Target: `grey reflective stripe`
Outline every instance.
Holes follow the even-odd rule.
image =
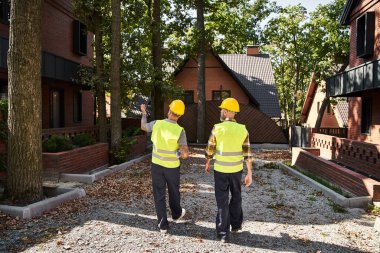
[[[216,164],[224,166],[235,166],[243,164],[243,160],[235,162],[228,162],[215,160],[214,164]]]
[[[238,156],[243,154],[242,151],[234,152],[222,152],[218,150],[217,149],[216,154],[223,156]]]
[[[179,159],[175,157],[163,157],[155,153],[154,153],[151,155],[163,161],[179,161]]]
[[[158,150],[155,146],[153,147],[156,152],[166,154],[177,154],[177,151],[170,151],[159,149]]]

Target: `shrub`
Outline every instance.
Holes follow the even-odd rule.
[[[70,150],[72,150],[74,147],[71,143],[69,138],[65,136],[61,136],[53,135],[52,137],[47,140],[43,141],[42,145],[43,149],[43,152],[49,152],[53,153],[65,151]]]
[[[130,149],[133,144],[137,143],[137,139],[129,136],[123,135],[122,140],[121,138],[120,146],[118,150],[114,152],[111,151],[111,155],[112,155],[114,161],[113,162],[117,164],[119,164],[125,162],[127,158],[127,156],[130,152]]]
[[[95,140],[90,134],[84,133],[74,136],[74,137],[72,141],[75,146],[82,147],[95,144],[96,141]]]
[[[130,126],[124,130],[122,135],[124,136],[122,137],[130,137],[138,135],[142,134],[141,133],[141,129],[137,127],[131,126]]]

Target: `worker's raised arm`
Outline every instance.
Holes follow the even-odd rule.
[[[155,121],[148,123],[147,122],[147,117],[146,106],[145,104],[141,104],[140,108],[142,113],[141,124],[141,129],[144,131],[148,132],[152,132],[153,124],[154,126]]]

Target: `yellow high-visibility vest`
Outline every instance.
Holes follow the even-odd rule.
[[[245,140],[247,136],[248,132],[245,126],[232,121],[225,121],[215,125],[214,128],[214,133],[216,140],[216,149],[214,166],[214,170],[219,172],[226,173],[234,173],[243,170],[243,158],[242,147]]]
[[[165,120],[157,120],[153,126],[153,129],[151,139],[153,143],[152,163],[160,165],[164,167],[171,168],[175,168],[180,166],[180,162],[177,153],[179,148],[178,141],[183,130],[178,124],[172,123]]]

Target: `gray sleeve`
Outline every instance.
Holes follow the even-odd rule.
[[[153,128],[153,126],[155,123],[155,121],[150,121],[152,122],[147,123],[147,119],[146,114],[143,114],[141,121],[141,129],[144,131],[148,132],[152,132]]]
[[[187,146],[187,140],[185,130],[182,130],[181,135],[180,133],[180,137],[178,141],[179,146]]]

